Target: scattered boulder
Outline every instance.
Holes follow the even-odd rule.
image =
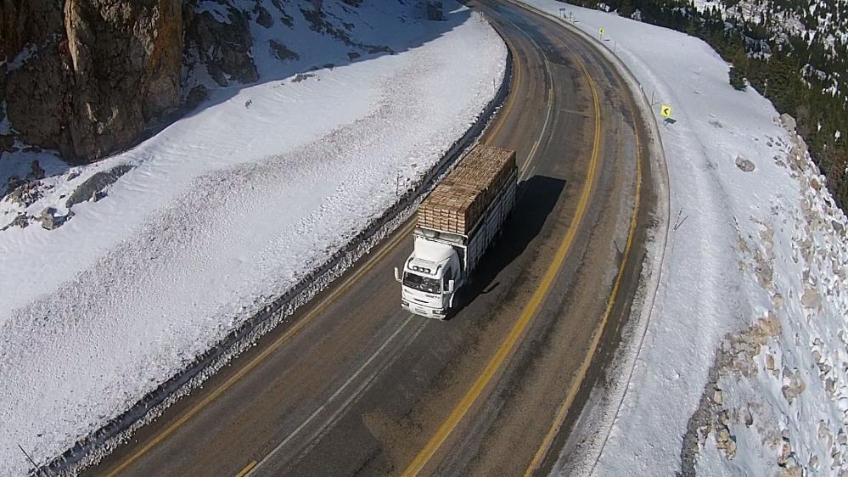
[[[734,459],[737,449],[736,439],[735,436],[731,435],[727,426],[722,426],[718,431],[716,435],[716,442],[718,449],[723,450],[726,456],[729,460]]]
[[[66,201],[65,206],[69,209],[74,205],[86,201],[93,200],[95,201],[105,196],[104,190],[133,168],[133,166],[124,164],[125,165],[119,165],[107,171],[103,171],[96,173],[87,179],[72,192]]]
[[[798,371],[793,372],[785,368],[784,369],[783,374],[785,383],[782,388],[782,394],[789,404],[792,404],[797,397],[805,391],[806,385],[800,376],[800,372]]]
[[[817,455],[814,454],[809,457],[808,461],[808,465],[813,471],[818,470],[820,466],[819,463],[819,459]]]
[[[835,379],[831,378],[827,378],[825,381],[825,391],[832,396],[835,395],[837,390],[836,383]]]
[[[781,469],[778,475],[781,477],[800,477],[803,475],[802,468],[799,466],[796,455],[791,444],[788,439],[784,437],[780,453],[777,460],[778,465]]]
[[[428,20],[433,21],[443,21],[444,19],[443,5],[441,1],[428,0],[426,5],[427,15]]]
[[[789,467],[781,469],[780,474],[779,472],[779,477],[803,477],[803,472],[801,467],[793,466],[795,467]]]
[[[772,354],[768,354],[765,359],[765,368],[770,371],[774,371],[776,369],[776,365],[774,357]]]
[[[754,333],[756,335],[761,335],[767,337],[775,337],[779,335],[782,329],[779,319],[775,316],[773,312],[769,311],[766,317],[758,321]],[[761,339],[760,343],[765,345],[765,339]]]
[[[66,216],[57,216],[56,214],[57,210],[52,207],[48,207],[41,212],[39,220],[43,228],[47,230],[53,230],[59,227],[68,221],[75,214],[70,210]]]
[[[243,83],[250,83],[259,80],[258,71],[251,55],[253,40],[250,30],[250,18],[244,11],[227,5],[227,22],[219,21],[211,12],[205,11],[192,16],[186,34],[186,45],[195,51],[200,61],[205,64],[212,79],[221,86],[227,86],[233,80]]]
[[[307,79],[315,76],[314,74],[310,73],[299,73],[295,75],[295,76],[291,81],[294,83],[298,83]]]
[[[755,166],[753,162],[740,156],[737,156],[735,163],[738,168],[744,172],[752,172],[755,170]]]
[[[268,11],[261,4],[257,3],[254,8],[254,12],[257,14],[256,22],[260,25],[267,29],[273,27],[273,19]]]
[[[12,191],[25,183],[25,182],[18,177],[13,175],[14,176],[10,176],[7,180],[7,191]]]
[[[783,309],[785,305],[785,301],[783,295],[780,293],[776,292],[772,297],[772,301],[773,305],[776,310],[781,310]]]
[[[796,121],[792,116],[787,113],[782,113],[780,118],[781,125],[788,131],[793,133],[796,129]]]
[[[817,290],[813,288],[807,288],[801,298],[801,302],[804,307],[814,309],[818,308],[821,304],[822,300],[821,296]]]
[[[14,152],[16,149],[14,145],[15,141],[14,137],[10,135],[0,135],[0,154],[7,152]],[[0,94],[2,94],[2,90],[0,90]]]
[[[45,176],[45,169],[41,168],[38,160],[34,160],[31,164],[31,168],[30,177],[37,180],[42,180]]]
[[[386,53],[392,55],[396,54],[390,47],[383,45],[363,45],[367,53],[370,54]]]
[[[299,60],[300,56],[295,52],[289,49],[284,45],[272,39],[269,43],[270,48],[275,57],[281,61]]]
[[[184,106],[187,111],[192,110],[196,108],[203,102],[208,99],[209,93],[207,88],[203,85],[197,85],[189,91],[186,97]]]
[[[7,225],[3,227],[0,231],[4,231],[12,227],[17,227],[26,228],[29,224],[30,217],[25,213],[21,212]]]
[[[279,18],[282,23],[291,28],[294,24],[294,18],[286,12],[283,4],[283,0],[271,0],[272,5],[277,9],[280,16]]]
[[[22,207],[27,207],[41,198],[42,194],[38,187],[38,181],[28,181],[22,182],[15,180],[17,178],[10,178],[9,183],[9,189],[10,191],[5,198],[5,200],[16,204]]]
[[[57,220],[56,213],[56,209],[52,207],[48,207],[42,211],[39,219],[41,224],[44,229],[48,230],[52,230],[58,227],[61,223]]]
[[[722,410],[719,412],[718,419],[719,423],[725,427],[729,425],[730,421],[730,416],[727,410]]]
[[[779,466],[784,467],[790,463],[790,459],[793,454],[793,449],[791,444],[788,439],[784,437],[783,442],[781,446],[781,450],[777,461]]]

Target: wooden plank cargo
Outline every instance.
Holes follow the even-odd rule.
[[[483,216],[490,205],[507,182],[515,173],[517,169],[515,151],[488,146],[478,145],[471,150],[454,169],[432,192],[420,205],[418,211],[418,226],[434,230],[465,236],[469,235]]]

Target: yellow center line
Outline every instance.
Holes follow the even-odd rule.
[[[257,464],[257,461],[252,461],[244,467],[235,477],[243,477],[247,475]]]
[[[521,73],[521,66],[520,58],[517,54],[517,51],[505,35],[501,35],[508,45],[508,49],[512,51],[512,57],[514,60],[514,79],[509,96],[502,112],[497,115],[496,123],[491,130],[491,132],[487,132],[486,138],[482,143],[490,145],[493,139],[497,137],[515,103],[515,94],[511,93],[517,90],[522,78]]]
[[[628,236],[624,252],[612,290],[610,299],[598,327],[594,330],[594,334],[588,350],[567,395],[565,400],[557,411],[554,422],[525,472],[523,477],[529,477],[535,472],[549,451],[567,416],[569,410],[575,399],[597,349],[616,300],[636,231],[642,183],[641,150],[638,127],[634,127],[636,153],[637,157],[635,198]],[[585,64],[580,60],[581,68],[585,70]]]
[[[415,221],[410,221],[402,229],[398,230],[392,239],[384,245],[380,251],[369,258],[365,264],[280,337],[220,386],[196,405],[190,409],[177,420],[148,442],[140,449],[128,457],[109,473],[106,477],[114,477],[132,464],[171,435],[237,382],[250,371],[260,364],[277,349],[295,336],[345,292],[358,280],[378,263],[404,239],[410,234],[415,225]],[[491,133],[487,134],[488,138],[496,137],[514,105],[515,95],[511,93],[503,110],[497,117]],[[521,76],[520,68],[516,66],[515,71],[516,78],[514,85],[519,84]],[[520,64],[514,50],[510,46],[517,64]]]
[[[416,476],[433,456],[467,413],[472,406],[512,352],[545,297],[573,243],[576,232],[585,214],[594,184],[599,152],[601,131],[600,106],[595,84],[584,65],[582,69],[590,86],[595,114],[595,130],[593,148],[586,180],[583,186],[575,214],[563,239],[550,265],[530,300],[490,361],[457,405],[420,452],[404,471],[402,475],[406,477]]]

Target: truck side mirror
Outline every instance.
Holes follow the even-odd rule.
[[[402,283],[402,281],[399,269],[396,266],[394,269],[394,273],[395,279],[397,282]]]
[[[453,293],[455,288],[455,281],[452,279],[448,281],[448,293]]]

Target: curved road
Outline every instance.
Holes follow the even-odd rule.
[[[621,78],[591,44],[559,25],[505,1],[479,0],[469,5],[483,12],[512,48],[514,60],[513,89],[482,142],[517,150],[522,172],[516,213],[498,245],[491,250],[456,316],[444,323],[404,313],[392,271],[411,252],[410,221],[323,294],[194,392],[85,474],[138,476],[331,475],[526,475],[547,472],[564,437],[614,349],[638,281],[653,200],[645,124]]]

